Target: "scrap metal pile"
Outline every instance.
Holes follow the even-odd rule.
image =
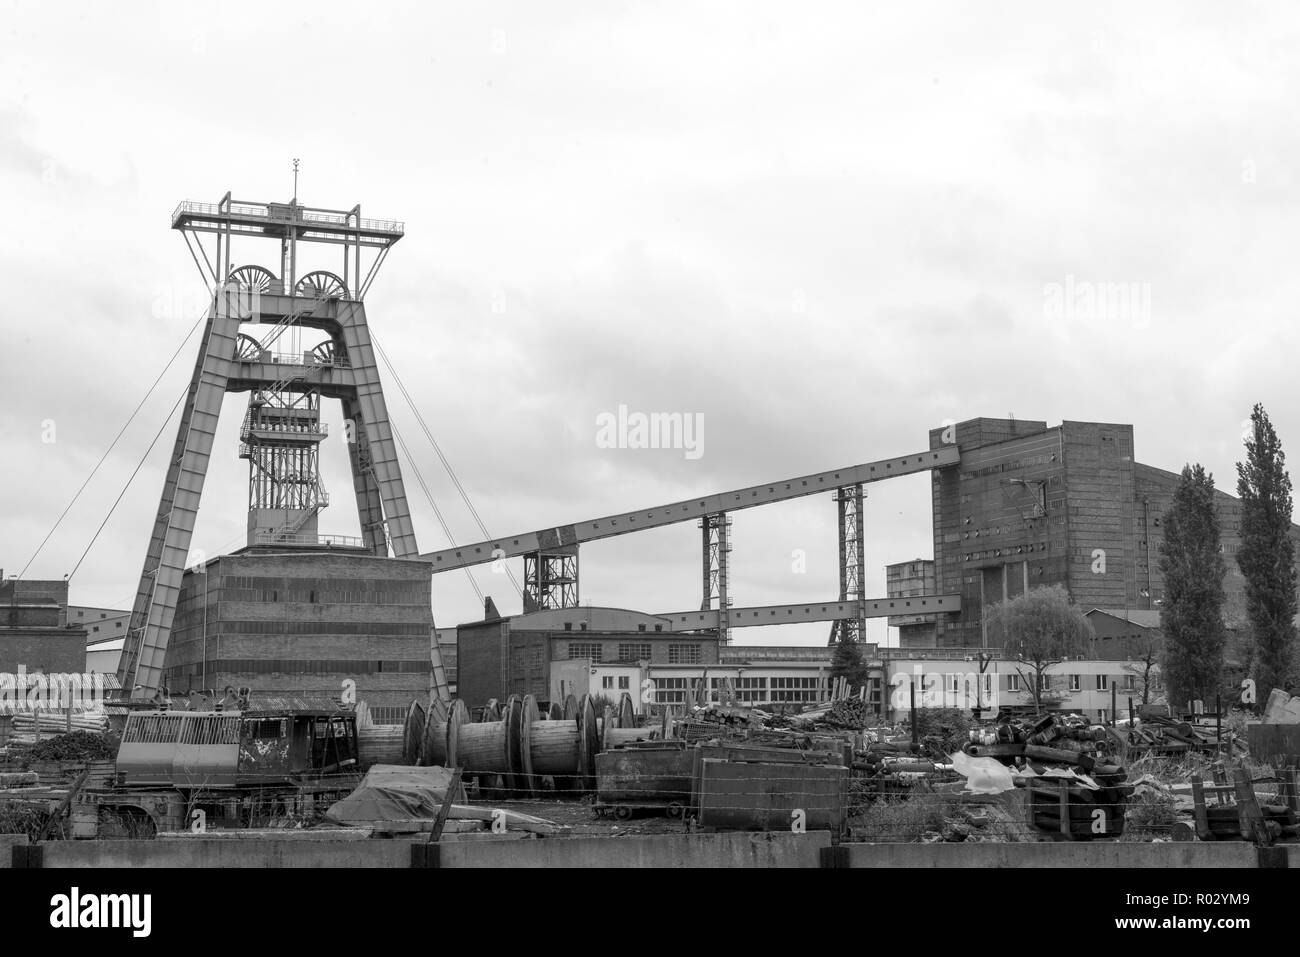
[[[970,790],[1005,790],[1009,786],[1025,789],[1030,823],[1041,830],[1070,839],[1112,838],[1122,833],[1127,802],[1133,791],[1124,768],[1114,761],[1116,738],[1111,731],[1075,715],[1048,714],[971,731],[972,739],[954,759],[958,770],[967,777]]]
[[[1223,729],[1216,725],[1175,719],[1167,716],[1146,714],[1138,723],[1126,732],[1125,739],[1129,747],[1162,756],[1176,756],[1190,752],[1211,753],[1219,749],[1222,742],[1226,742],[1234,751],[1245,752],[1247,747],[1231,730]]]
[[[684,718],[690,722],[725,726],[741,730],[753,730],[757,729],[807,731],[836,730],[863,731],[872,720],[868,705],[858,697],[848,697],[818,704],[796,713],[774,712],[740,706],[709,705],[692,708]]]

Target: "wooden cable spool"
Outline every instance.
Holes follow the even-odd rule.
[[[578,762],[577,775],[580,787],[589,790],[595,787],[595,757],[600,749],[600,731],[596,715],[594,702],[590,695],[584,694],[578,704],[579,716],[578,720],[579,734]]]
[[[456,751],[457,766],[463,767],[466,773],[479,774],[505,774],[509,772],[508,756],[504,728],[501,722],[464,723],[460,728]]]
[[[574,695],[570,694],[565,699],[563,703],[562,713],[561,718],[568,720],[577,720],[579,715],[578,708],[578,700]]]
[[[634,704],[629,693],[624,692],[620,699],[618,711],[618,727],[622,729],[637,728],[637,721]]]
[[[547,720],[557,721],[564,719],[563,708],[559,702],[550,702],[547,714]]]
[[[517,775],[519,779],[519,785],[528,796],[535,797],[540,789],[538,779],[534,776],[532,731],[536,723],[540,723],[540,711],[535,697],[530,694],[523,696],[518,716],[518,756]]]
[[[436,699],[428,710],[424,727],[419,758],[419,764],[423,766],[445,766],[446,758],[446,734],[449,711],[447,704],[440,699]]]
[[[519,792],[523,786],[521,777],[522,763],[520,755],[520,726],[523,703],[521,696],[512,693],[509,697],[503,710],[503,716],[507,779],[505,783],[508,789],[514,792]]]
[[[469,724],[469,712],[463,701],[456,699],[450,705],[446,726],[446,739],[444,751],[446,766],[451,767],[464,766],[460,751],[459,742],[461,728]]]
[[[461,700],[453,701],[449,708],[440,702],[431,707],[425,718],[425,760],[448,767],[461,767],[467,776],[504,776],[504,786],[513,792],[536,795],[542,778],[553,777],[558,791],[569,795],[595,787],[595,756],[603,750],[635,741],[648,740],[657,728],[619,727],[623,716],[609,706],[598,719],[593,698],[587,694],[571,702],[575,717],[555,719],[548,716],[543,720],[534,695],[512,695],[506,702],[501,720],[471,723],[469,710]]]
[[[483,717],[484,722],[501,720],[503,716],[503,709],[499,702],[495,697],[488,700]]]
[[[579,729],[576,720],[541,720],[533,723],[530,730],[531,742],[531,762],[533,773],[539,777],[548,776],[559,778],[573,776],[578,766]],[[566,789],[558,779],[557,788]],[[567,789],[573,788],[571,782]]]
[[[413,700],[410,705],[404,722],[403,733],[403,762],[408,765],[414,765],[418,763],[420,750],[423,742],[423,734],[426,721],[425,709],[417,701]]]

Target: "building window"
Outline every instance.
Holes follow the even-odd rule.
[[[819,679],[815,678],[791,677],[773,677],[770,682],[771,686],[770,699],[772,703],[799,703],[814,702],[818,700],[820,695]]]
[[[630,681],[629,676],[623,675],[618,677],[618,686],[619,690],[629,690],[630,686]]]
[[[619,643],[618,648],[618,657],[620,661],[632,661],[647,660],[652,657],[652,646],[648,643]]]
[[[668,658],[670,664],[699,664],[702,659],[700,644],[695,643],[670,643]]]
[[[1136,690],[1136,676],[1132,674],[1124,674],[1122,681],[1122,689],[1127,692],[1132,692]]]
[[[613,676],[607,675],[602,677],[602,689],[613,689]]]
[[[762,703],[768,701],[767,682],[766,677],[738,677],[735,681],[737,700],[742,703],[749,704]]]
[[[602,645],[597,642],[570,642],[568,648],[568,656],[570,660],[586,659],[593,662],[602,662]]]
[[[1105,691],[1109,689],[1108,676],[1103,674],[1099,674],[1095,676],[1095,689],[1099,691]]]
[[[685,704],[688,686],[688,679],[684,677],[663,677],[655,680],[655,703],[660,704]]]
[[[1046,673],[1041,673],[1038,677],[1039,692],[1047,691],[1051,689],[1051,676]]]
[[[1081,676],[1078,674],[1071,674],[1069,677],[1069,690],[1072,692],[1079,692],[1081,689]]]
[[[1013,692],[1017,692],[1021,690],[1020,675],[1012,673],[1007,675],[1007,689]]]

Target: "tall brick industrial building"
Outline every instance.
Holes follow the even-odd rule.
[[[961,451],[961,465],[932,472],[935,591],[940,594],[960,593],[963,611],[952,619],[937,621],[933,637],[938,647],[986,647],[985,611],[994,604],[1038,586],[1062,585],[1083,608],[1158,610],[1165,589],[1158,565],[1162,517],[1170,506],[1179,474],[1136,462],[1132,425],[1067,421],[1050,429],[1044,421],[978,418],[930,431],[931,449],[956,441]],[[1227,569],[1225,615],[1228,624],[1245,621],[1244,581],[1234,561],[1239,542],[1240,504],[1236,497],[1215,493]],[[1300,543],[1300,526],[1292,526],[1292,535]]]

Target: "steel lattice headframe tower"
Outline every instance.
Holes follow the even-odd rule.
[[[119,678],[131,697],[153,697],[163,689],[163,665],[223,398],[227,392],[250,392],[250,405],[241,434],[241,454],[250,460],[249,541],[278,541],[315,532],[315,515],[326,502],[317,467],[317,447],[324,434],[319,421],[320,398],[339,399],[348,428],[349,455],[364,548],[380,557],[418,558],[418,551],[362,299],[391,248],[404,234],[402,223],[362,219],[359,205],[349,210],[310,208],[297,203],[236,202],[228,192],[218,204],[182,203],[173,214],[172,227],[180,231],[213,294],[145,560],[119,668]],[[246,247],[251,239],[279,241],[279,268],[232,264],[232,239]],[[299,246],[333,246],[342,256],[338,272],[318,270],[298,276]],[[286,332],[313,329],[326,337],[316,348],[294,354],[274,351]],[[271,326],[269,333],[258,339],[240,332],[241,323]],[[435,686],[443,680],[435,660]]]

